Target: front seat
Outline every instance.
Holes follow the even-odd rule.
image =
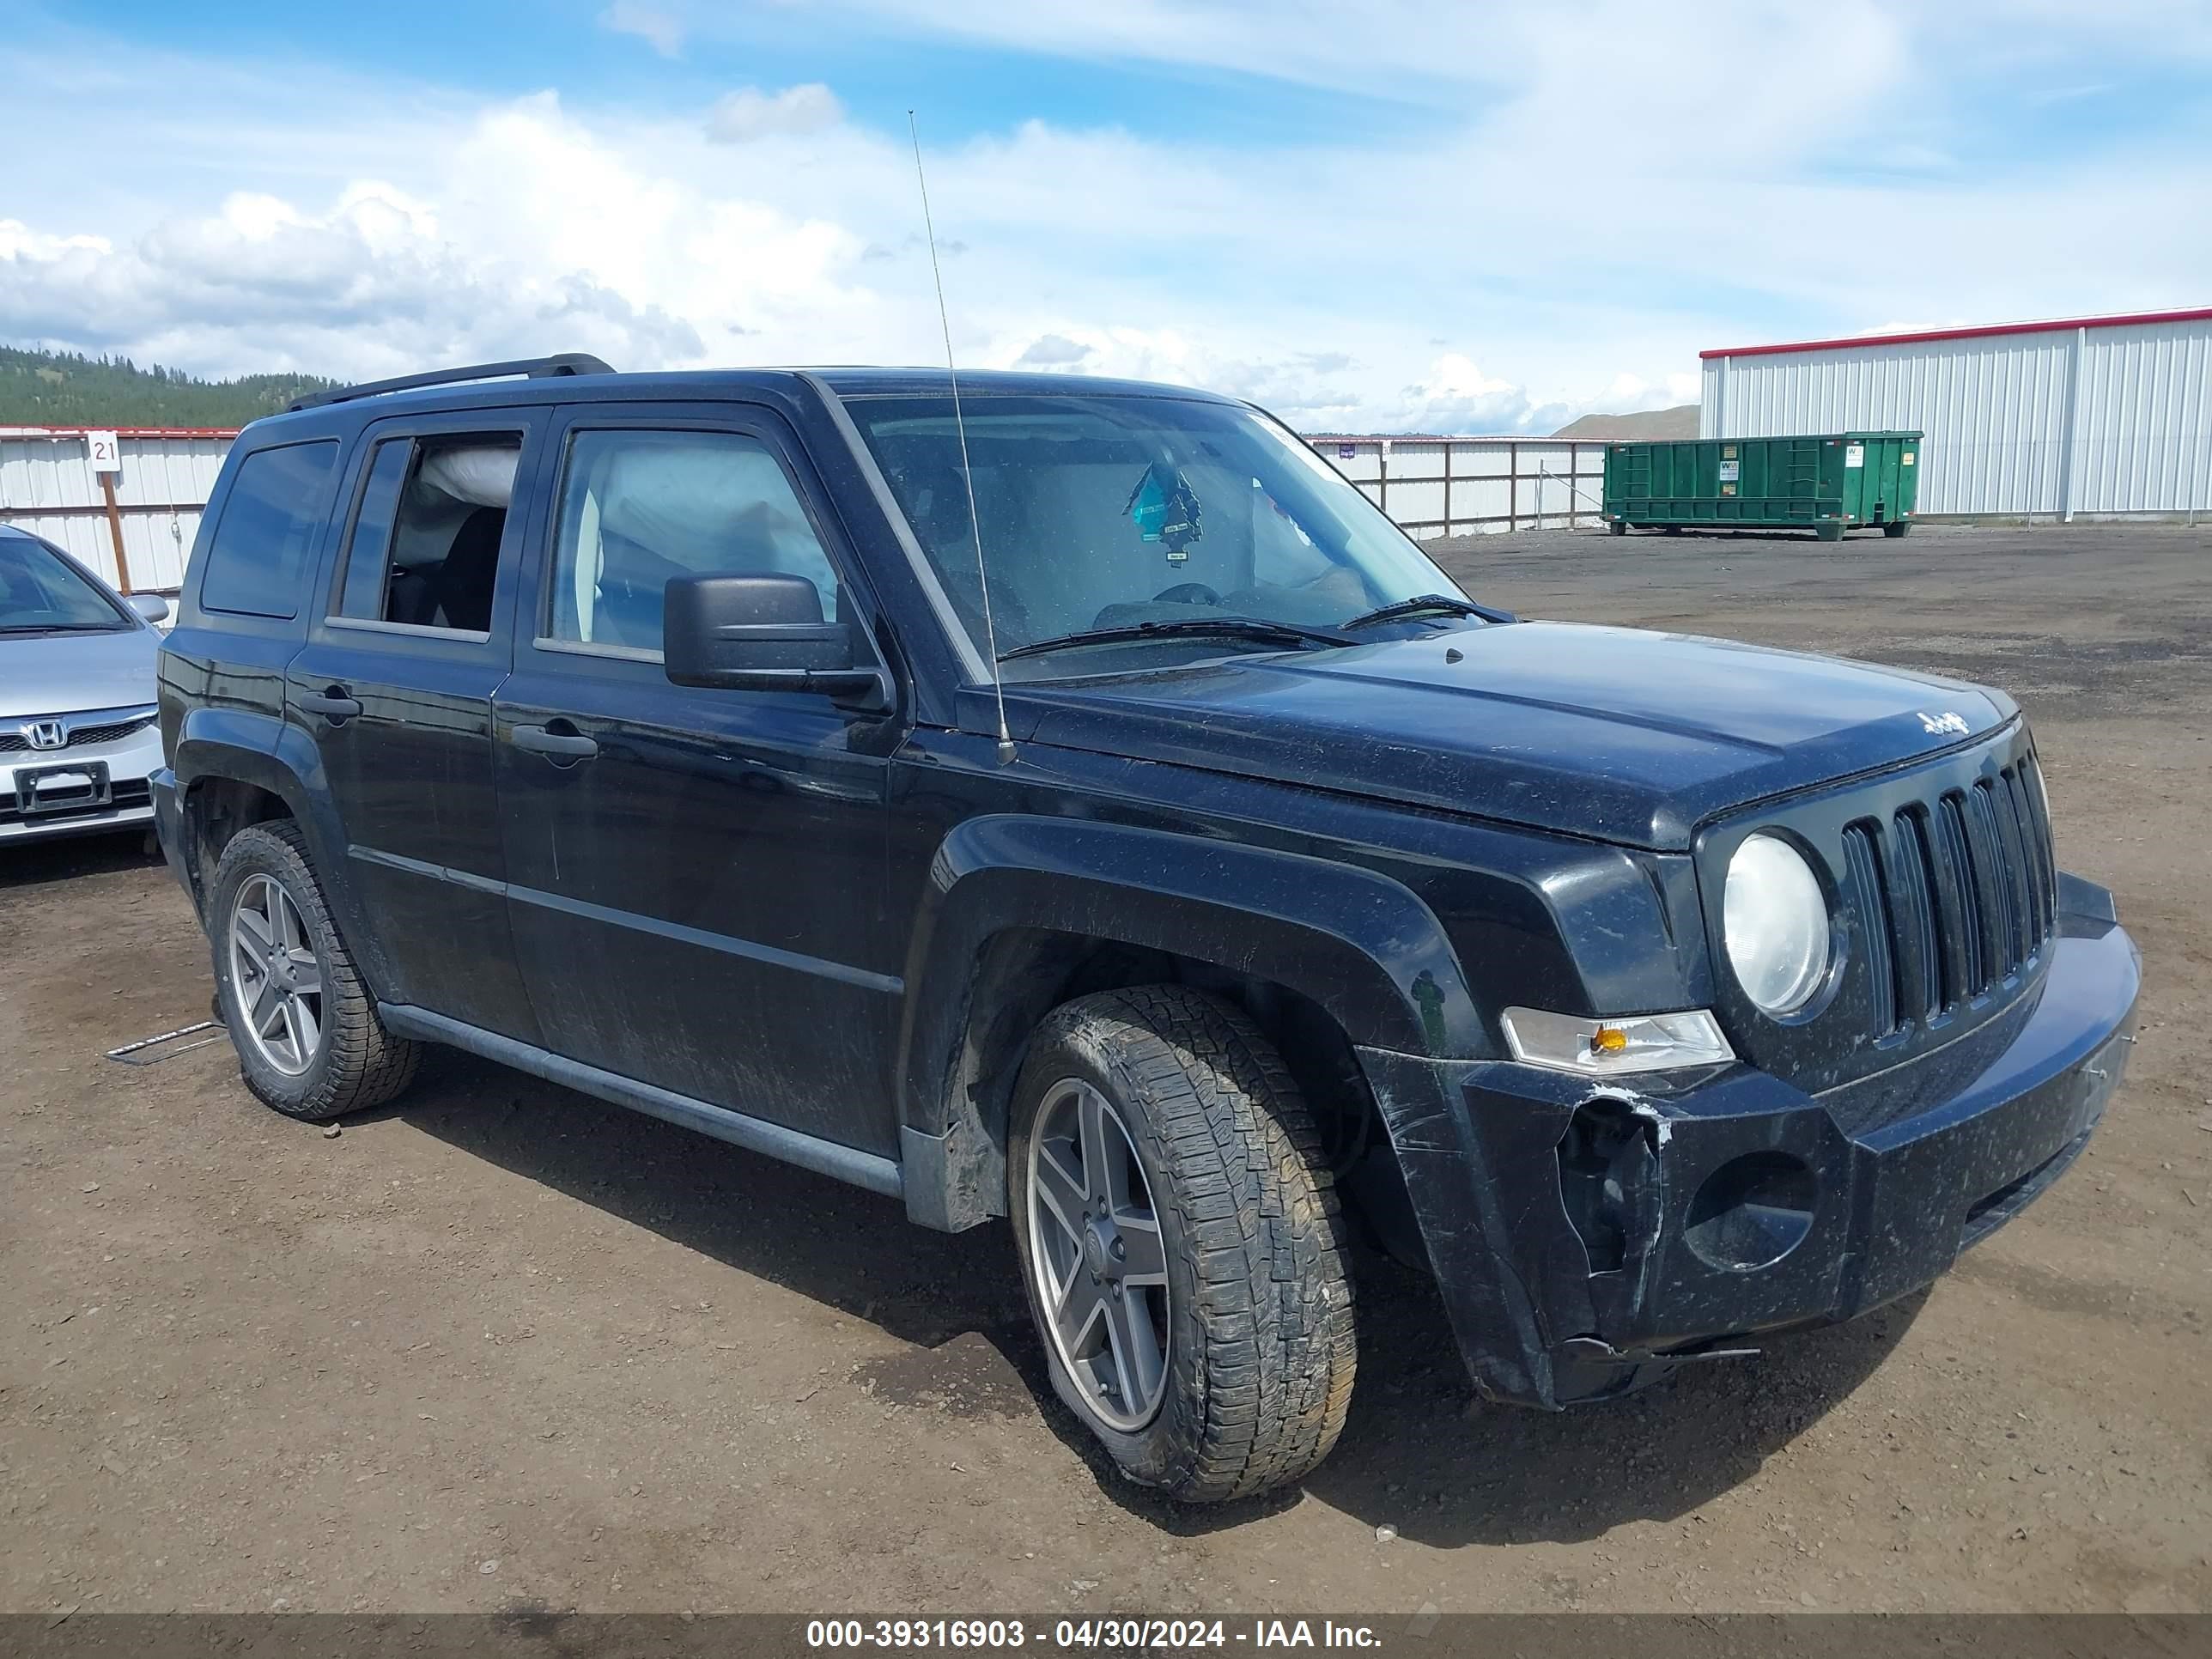
[[[507,514],[504,508],[480,506],[464,520],[431,584],[434,599],[434,625],[475,632],[489,632],[500,546]]]
[[[939,466],[902,481],[904,505],[918,537],[922,540],[947,596],[978,648],[987,640],[983,586],[977,567],[976,539],[967,483],[957,469]],[[1000,625],[997,641],[1001,652],[1039,636],[1024,603],[1012,583],[1003,551],[994,549],[991,559],[991,607]]]

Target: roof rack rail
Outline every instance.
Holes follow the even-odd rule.
[[[539,378],[614,374],[612,367],[594,355],[567,352],[543,357],[467,366],[355,385],[303,397],[288,404],[289,413],[399,391],[513,376]]]

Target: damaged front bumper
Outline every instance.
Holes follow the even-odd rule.
[[[2140,975],[2139,957],[2102,890],[2071,879],[2043,981],[1966,1038],[1817,1097],[1744,1065],[1601,1083],[1519,1063],[1441,1061],[1364,1048],[1360,1059],[1391,1134],[1404,1184],[1466,1361],[1484,1395],[1548,1409],[1620,1394],[1762,1333],[1844,1320],[1921,1287],[2046,1188],[2086,1145],[2123,1073]]]

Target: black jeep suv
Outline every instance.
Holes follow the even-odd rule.
[[[1132,1477],[1189,1499],[1224,1499],[1300,1478],[1343,1425],[1356,1360],[1350,1225],[1433,1271],[1474,1381],[1487,1396],[1549,1408],[1614,1395],[1755,1334],[1847,1317],[1924,1284],[2042,1191],[2081,1150],[2120,1078],[2140,970],[2106,891],[2056,870],[2033,740],[2008,698],[1963,684],[1702,639],[1516,619],[1470,601],[1351,484],[1264,413],[1218,396],[1084,379],[856,369],[629,375],[568,357],[433,374],[317,398],[240,435],[210,502],[161,671],[160,835],[210,935],[220,1006],[254,1094],[311,1121],[377,1104],[407,1085],[422,1042],[447,1043],[890,1196],[939,1230],[1007,1216],[1056,1389]]]

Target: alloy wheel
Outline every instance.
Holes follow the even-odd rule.
[[[323,969],[296,901],[275,878],[257,872],[242,882],[234,902],[229,927],[231,963],[246,1038],[267,1063],[287,1076],[301,1076],[313,1063],[323,1041]]]
[[[1100,1091],[1079,1079],[1065,1079],[1049,1088],[1038,1110],[1028,1156],[1029,1224],[1036,1289],[1050,1339],[1091,1411],[1108,1426],[1125,1433],[1140,1430],[1156,1413],[1166,1390],[1170,1352],[1170,1295],[1164,1241],[1149,1185],[1123,1117]]]

